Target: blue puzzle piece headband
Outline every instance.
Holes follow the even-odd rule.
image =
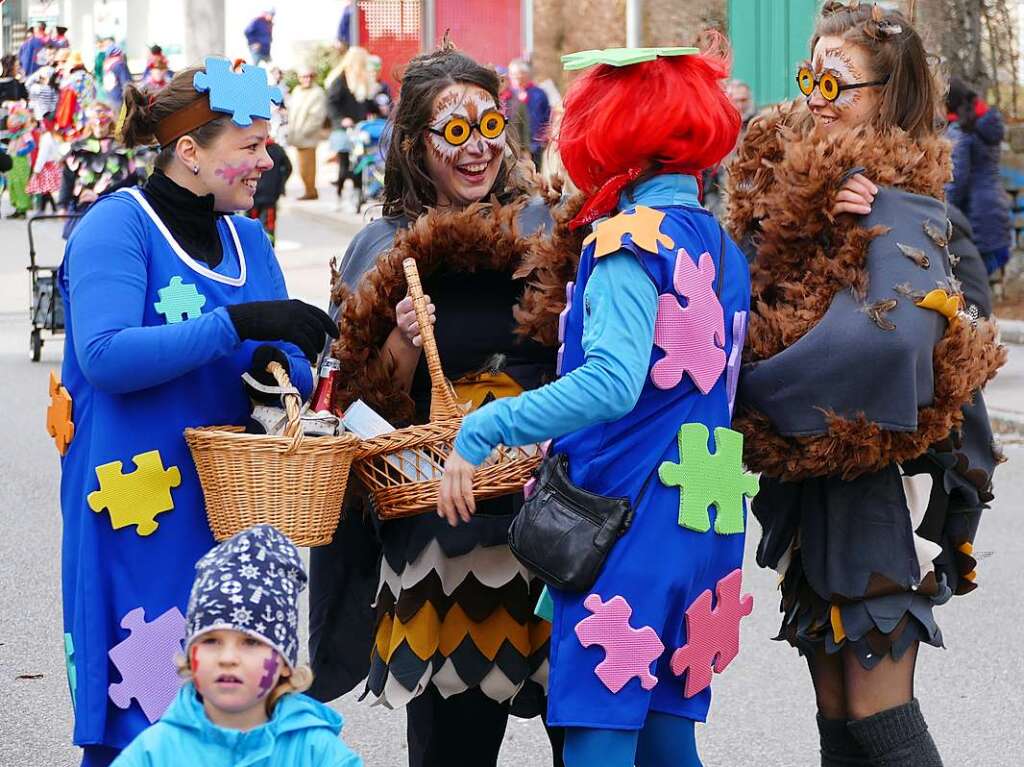
[[[257,66],[243,65],[240,72],[232,71],[231,63],[226,59],[210,57],[205,60],[205,71],[196,73],[193,80],[195,90],[205,95],[161,121],[154,132],[161,147],[169,146],[179,138],[227,114],[232,115],[232,121],[240,127],[247,127],[252,124],[254,118],[268,120],[271,116],[271,103],[279,104],[283,103],[283,94],[278,87],[269,85],[265,70]]]

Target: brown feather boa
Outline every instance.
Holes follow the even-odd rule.
[[[402,263],[408,257],[416,259],[421,277],[425,278],[442,265],[455,272],[472,273],[483,269],[528,277],[523,299],[515,311],[518,333],[552,346],[557,343],[558,316],[565,304],[564,286],[555,292],[548,283],[566,273],[571,255],[551,247],[548,234],[522,235],[517,218],[530,199],[523,197],[504,206],[495,201],[475,203],[460,211],[431,210],[396,235],[393,246],[381,256],[353,290],[342,283],[336,270],[332,270],[332,300],[339,308],[340,337],[331,348],[340,365],[334,408],[340,412],[356,399],[361,399],[397,426],[412,423],[416,414],[412,398],[393,382],[394,362],[381,350],[395,326],[394,306],[406,295],[407,288]],[[568,230],[556,225],[553,240],[564,241]],[[556,222],[565,217],[556,213]]]
[[[830,212],[847,171],[860,166],[874,183],[941,199],[951,171],[949,142],[937,135],[916,142],[898,128],[882,132],[869,127],[841,135],[825,136],[813,132],[805,105],[795,102],[779,106],[753,121],[730,172],[728,228],[735,239],[752,244],[757,256],[751,267],[752,299],[744,361],[766,359],[789,347],[819,322],[838,291],[848,288],[863,296],[868,286],[865,262],[870,242],[884,232],[881,227],[862,229],[854,216],[833,217]],[[863,417],[847,418],[830,414],[828,435],[793,437],[779,435],[766,415],[739,407],[733,425],[746,436],[745,459],[750,469],[787,480],[837,474],[847,479],[919,456],[963,422],[962,408],[1006,360],[1006,349],[997,344],[995,324],[983,320],[975,327],[967,322],[951,322],[934,351],[934,403],[919,410],[917,432],[887,431]]]

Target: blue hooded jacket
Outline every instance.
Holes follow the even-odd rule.
[[[1012,237],[1009,198],[1005,191],[1000,174],[1001,145],[1005,135],[1005,124],[998,109],[990,108],[977,121],[971,131],[965,131],[959,123],[953,123],[949,129],[949,137],[953,144],[953,182],[946,187],[947,200],[965,213],[973,231],[975,245],[982,254],[991,253],[1010,247]]]
[[[303,694],[287,694],[278,701],[271,719],[266,724],[249,731],[224,729],[212,723],[207,716],[192,684],[187,683],[161,719],[139,735],[113,763],[112,767],[176,767],[182,765],[201,765],[205,767],[362,767],[363,761],[343,743],[339,736],[343,721],[340,715],[328,707]]]

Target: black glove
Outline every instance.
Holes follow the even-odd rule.
[[[250,368],[248,372],[257,382],[266,386],[277,387],[277,381],[267,369],[269,362],[278,362],[284,367],[285,371],[289,371],[289,360],[286,354],[277,347],[267,344],[263,344],[256,348],[253,353]],[[264,393],[250,386],[246,382],[245,386],[248,396],[260,404],[271,406],[281,406],[280,395]]]
[[[227,306],[229,315],[240,338],[244,340],[283,341],[292,343],[299,347],[312,364],[324,345],[325,334],[335,338],[339,337],[338,327],[323,310],[295,299],[285,300],[251,302]]]

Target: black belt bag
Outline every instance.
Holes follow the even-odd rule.
[[[581,591],[591,588],[615,542],[628,530],[635,512],[629,498],[610,498],[587,491],[573,484],[569,477],[567,455],[548,455],[539,468],[535,490],[514,520],[509,531],[509,545],[516,558],[549,585],[564,590]],[[647,487],[646,482],[638,497],[638,504]]]

